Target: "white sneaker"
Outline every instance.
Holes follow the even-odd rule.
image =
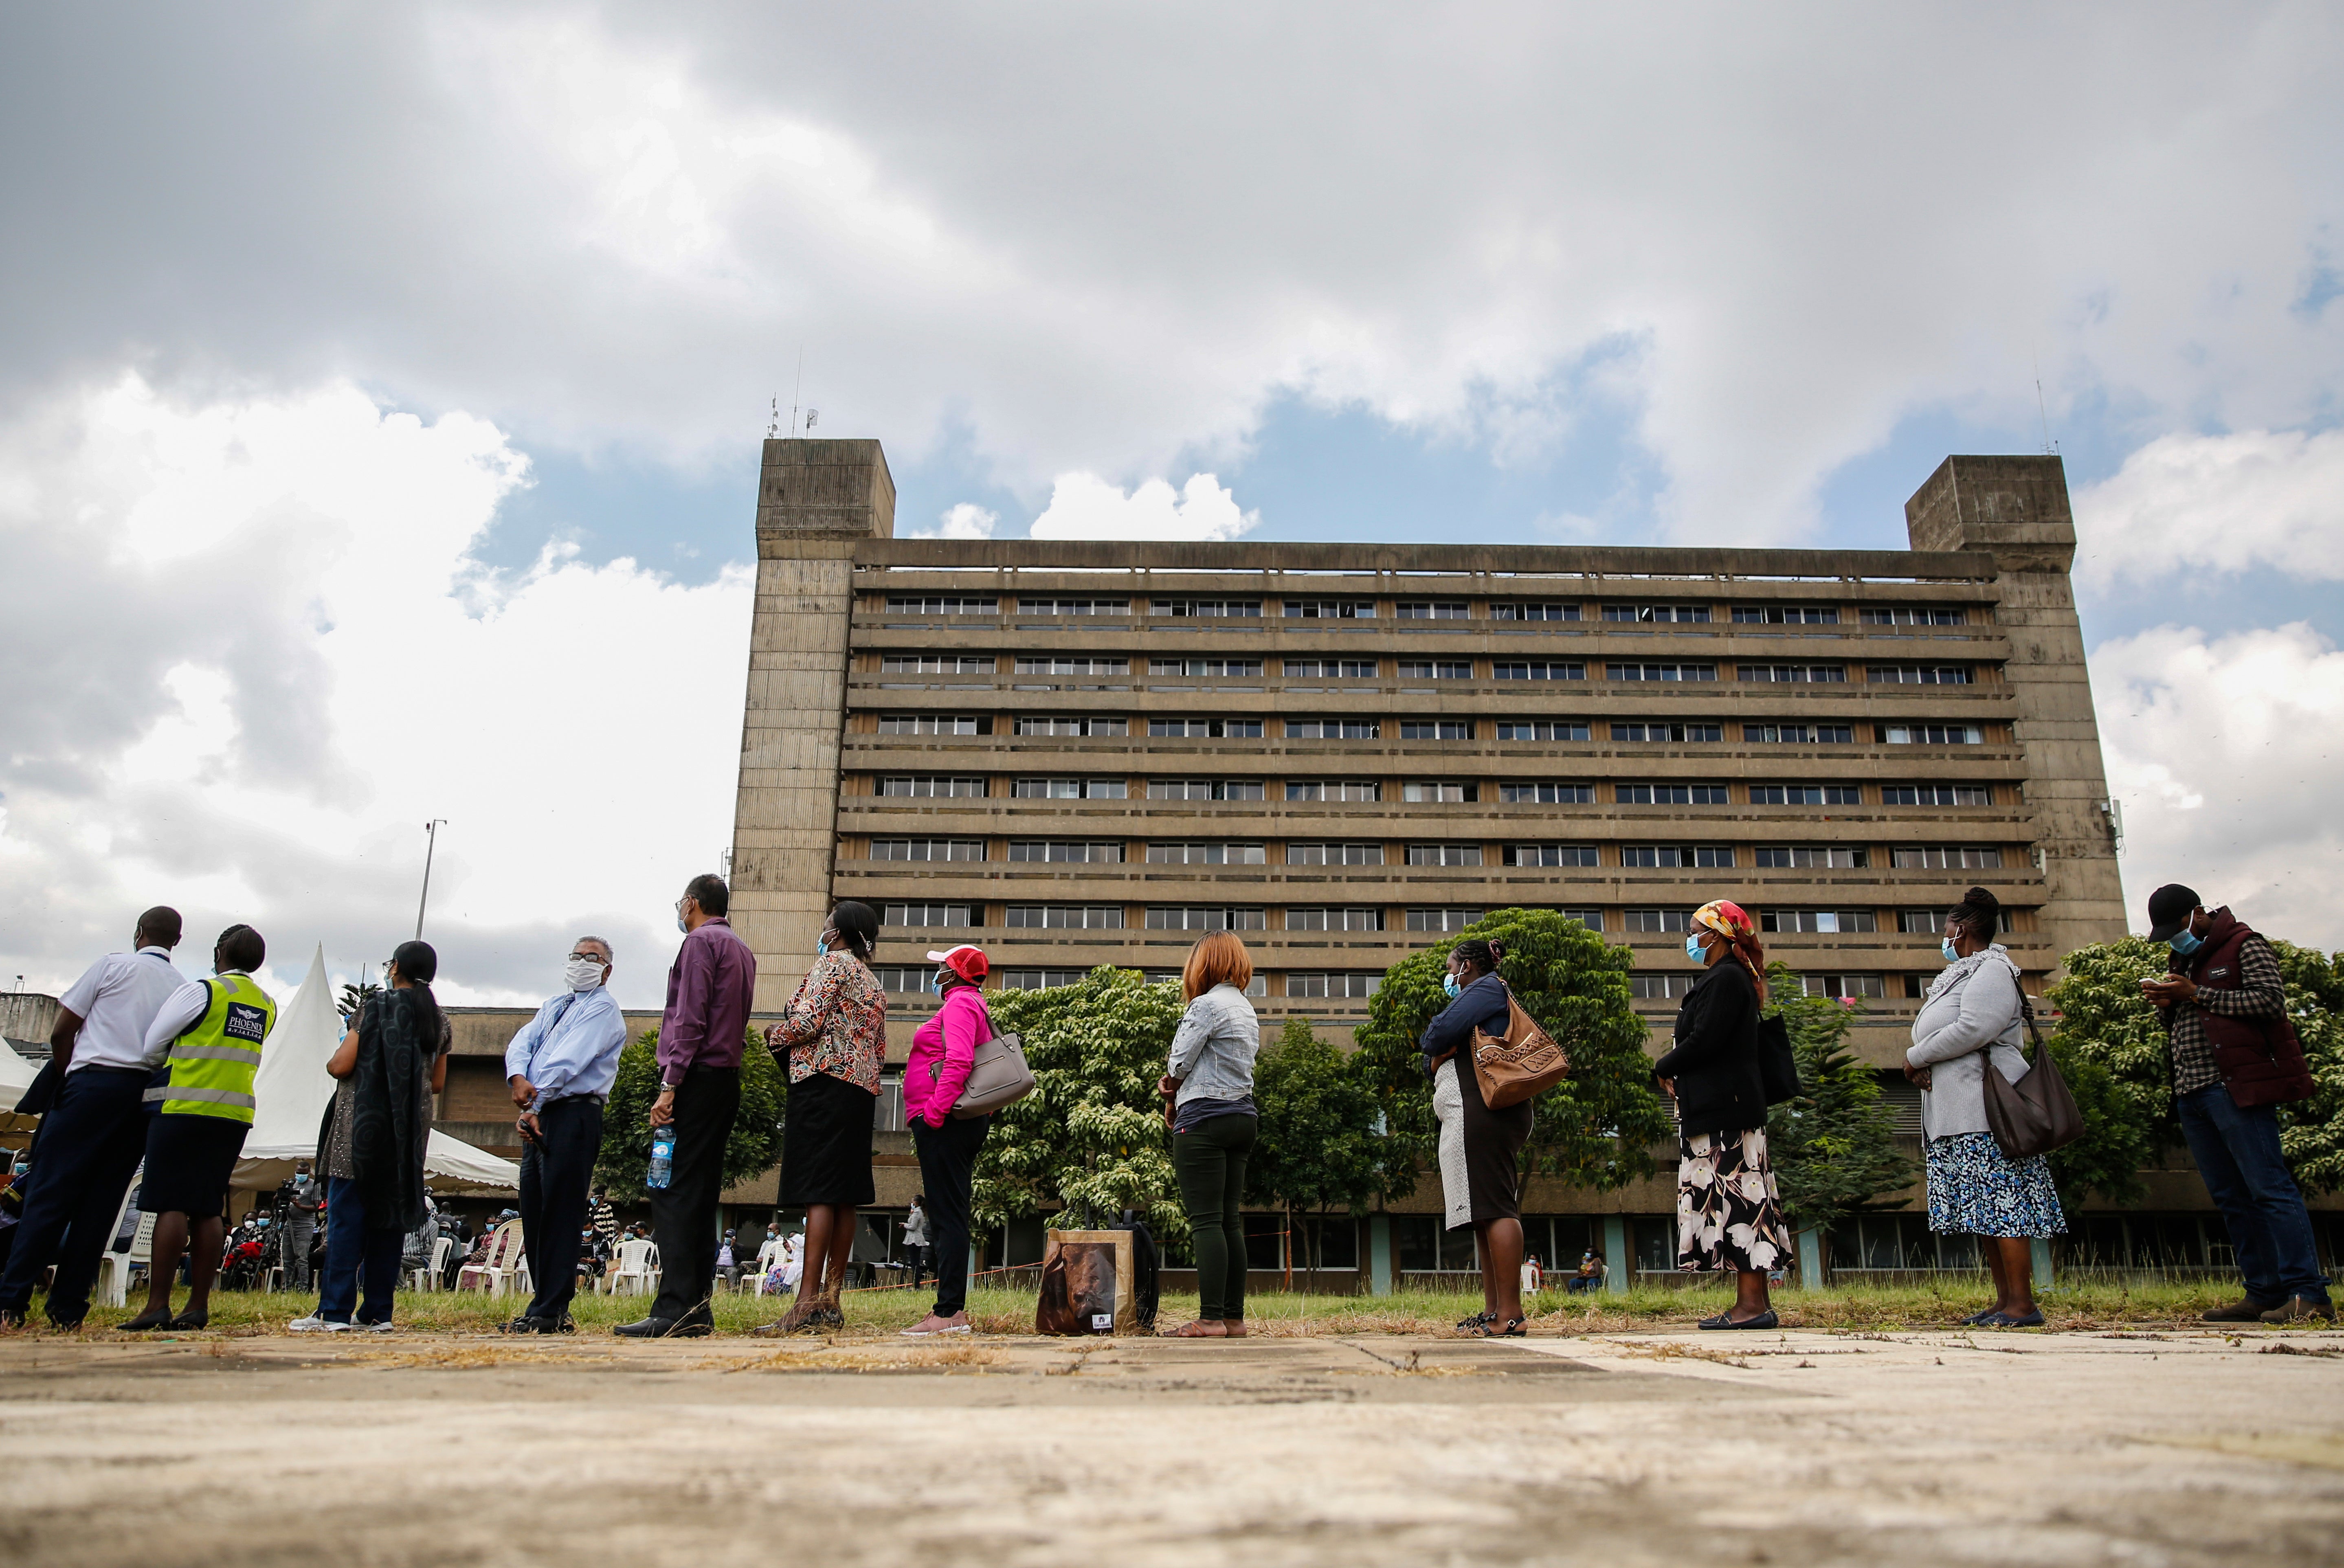
[[[354,1324],[346,1326],[363,1331],[374,1333],[388,1333],[395,1331],[394,1324],[389,1320],[373,1322]]]
[[[326,1320],[319,1316],[314,1314],[290,1321],[288,1325],[288,1332],[344,1332],[352,1330],[353,1325],[348,1322]]]

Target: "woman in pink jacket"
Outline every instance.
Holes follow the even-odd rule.
[[[965,1312],[970,1243],[970,1211],[974,1166],[991,1125],[990,1114],[963,1118],[949,1114],[966,1083],[977,1045],[991,1037],[992,1030],[980,984],[990,967],[981,948],[965,945],[926,956],[940,966],[935,978],[943,998],[941,1007],[916,1030],[903,1079],[905,1114],[924,1180],[930,1241],[936,1261],[938,1294],[930,1314],[904,1334],[909,1337],[969,1333],[973,1330]]]

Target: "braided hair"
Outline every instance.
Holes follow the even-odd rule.
[[[1470,938],[1459,942],[1450,949],[1450,956],[1460,960],[1484,975],[1495,974],[1505,953],[1504,944],[1497,938],[1482,939]]]

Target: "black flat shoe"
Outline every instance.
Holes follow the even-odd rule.
[[[1496,1321],[1496,1314],[1485,1311],[1459,1320],[1455,1326],[1458,1330],[1471,1332]]]
[[[635,1322],[614,1327],[612,1332],[618,1336],[638,1339],[666,1338],[676,1326],[672,1320],[647,1317]]]
[[[133,1318],[116,1325],[118,1330],[126,1332],[142,1332],[166,1329],[177,1326],[168,1307],[161,1309],[148,1309]]]
[[[2042,1313],[2037,1310],[2023,1316],[2016,1316],[2002,1311],[1992,1312],[1976,1320],[1977,1326],[1998,1329],[2016,1329],[2043,1327],[2046,1320]]]
[[[171,1320],[169,1326],[174,1331],[197,1331],[207,1329],[208,1312],[207,1309],[183,1311]]]
[[[1526,1337],[1526,1320],[1519,1318],[1509,1320],[1501,1323],[1493,1318],[1475,1330],[1469,1330],[1469,1333],[1477,1333],[1480,1337]]]
[[[1779,1318],[1773,1310],[1770,1309],[1747,1320],[1736,1321],[1731,1316],[1730,1311],[1700,1320],[1696,1326],[1703,1330],[1773,1330],[1779,1327]]]
[[[553,1331],[543,1319],[524,1314],[502,1325],[499,1331],[505,1334],[516,1335],[540,1334]]]

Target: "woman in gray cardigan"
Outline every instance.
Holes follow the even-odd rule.
[[[1985,1075],[1988,1066],[2014,1083],[2028,1070],[2021,1047],[2022,1003],[2018,969],[1994,937],[2001,916],[1998,900],[1986,889],[1974,888],[1946,916],[1941,948],[1948,966],[1931,986],[1914,1026],[1905,1074],[1923,1089],[1929,1218],[1932,1231],[1977,1235],[1997,1292],[1994,1305],[1965,1321],[1987,1327],[2036,1327],[2044,1322],[2031,1290],[2031,1239],[2063,1234],[2066,1228],[2055,1181],[2042,1155],[2013,1162],[2003,1155],[1987,1128]]]
[[[1167,1099],[1173,1167],[1192,1234],[1200,1297],[1198,1319],[1167,1333],[1168,1337],[1242,1337],[1248,1259],[1240,1207],[1248,1162],[1258,1129],[1252,1074],[1260,1042],[1258,1014],[1246,995],[1254,967],[1241,938],[1220,930],[1197,942],[1182,972],[1182,993],[1187,1007],[1174,1037],[1158,1092]]]

